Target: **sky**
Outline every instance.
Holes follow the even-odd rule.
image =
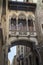
[[[37,0],[32,0],[35,2],[37,2]]]
[[[34,0],[32,1],[36,3],[37,1],[38,0]],[[22,2],[24,1],[22,0],[17,0],[17,1],[23,1]],[[11,1],[16,1],[14,0]]]
[[[16,46],[13,46],[13,47],[9,49],[11,50],[8,54],[8,58],[10,61],[11,64],[14,57],[15,54],[16,56]]]

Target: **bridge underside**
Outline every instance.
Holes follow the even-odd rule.
[[[17,46],[17,45],[23,45],[31,48],[31,50],[34,56],[37,57],[39,61],[38,61],[38,63],[37,63],[37,61],[36,62],[37,64],[39,64],[40,65],[40,60],[39,59],[40,59],[39,53],[37,52],[36,45],[35,45],[35,42],[32,42],[32,41],[27,41],[27,40],[18,40],[14,42],[11,42],[11,46],[10,47],[15,46],[16,45]],[[9,49],[8,50],[9,51]],[[34,63],[35,63],[35,62]],[[34,64],[35,65],[35,64]]]
[[[24,40],[18,40],[14,42],[11,42],[11,46],[20,45],[29,46],[27,47],[32,47],[34,43],[35,46],[35,42]]]

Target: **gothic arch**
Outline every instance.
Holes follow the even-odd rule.
[[[34,53],[36,57],[36,61],[37,65],[39,64],[40,65],[40,54],[39,54],[37,49],[36,48],[35,42],[34,41],[26,40],[18,40],[11,42],[11,47],[15,45],[22,45],[29,47],[30,47],[33,53],[33,55]],[[18,43],[19,44],[17,44],[17,43]],[[28,43],[28,44],[27,45],[27,43]],[[37,60],[38,60],[38,61],[37,62]]]
[[[35,26],[35,21],[34,23],[35,19],[35,15],[33,14],[29,14],[28,17],[28,24],[30,20],[31,21],[30,24],[31,27],[32,25],[32,30],[35,31],[36,31]]]
[[[17,15],[15,14],[13,14],[9,16],[9,19],[13,18],[17,18]]]
[[[23,45],[31,47],[34,43],[35,44],[36,43],[31,41],[25,40],[21,39],[23,40],[18,40],[11,42],[12,47],[14,45]]]
[[[29,38],[26,38],[25,37],[23,38],[23,37],[22,38],[18,38],[18,39],[13,39],[12,40],[10,39],[10,43],[9,43],[10,45],[12,44],[13,45],[13,44],[16,45],[17,44],[18,45],[18,43],[15,43],[16,42],[22,40],[23,41],[24,40],[25,41],[26,40],[28,42],[34,43],[35,45],[38,45],[37,39],[36,38],[31,38],[29,39]],[[28,45],[28,43],[27,44],[23,43],[23,44],[21,44],[21,45]],[[29,43],[30,44],[30,43]],[[20,44],[19,45],[20,45]]]
[[[27,28],[27,26],[26,17],[24,13],[20,13],[18,17],[18,29],[20,34],[22,35],[26,34]]]
[[[26,15],[24,13],[20,13],[18,16],[18,18],[22,19],[20,18],[25,19],[26,19]]]
[[[11,45],[11,47],[15,45],[17,45],[18,42],[20,46],[20,42],[22,46],[24,42],[24,45],[30,47],[32,50],[32,52],[35,52],[35,57],[37,54],[37,59],[39,59],[39,63],[40,62],[40,58],[39,54],[36,49],[35,42],[33,42],[29,40],[18,40],[11,42]],[[25,43],[30,43],[28,45]],[[16,43],[14,44],[12,44],[12,43]],[[36,62],[37,62],[37,61],[36,60]],[[40,65],[40,63],[39,64]]]
[[[17,28],[16,24],[17,20],[16,22],[17,18],[17,15],[16,14],[12,14],[11,16],[10,14],[9,21],[9,30],[16,30]],[[15,32],[16,34],[16,31]]]
[[[29,14],[28,17],[28,19],[32,20],[31,19],[34,21],[35,21],[35,15],[33,14]]]

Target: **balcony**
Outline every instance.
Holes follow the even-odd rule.
[[[34,3],[22,2],[10,1],[8,1],[8,9],[11,10],[17,10],[21,11],[19,10],[24,11],[33,11],[34,12],[36,8],[36,3]]]
[[[18,36],[21,37],[28,37],[26,36],[32,37],[36,37],[37,35],[36,31],[30,31],[32,32],[28,31],[23,32],[25,31],[20,32],[22,31],[14,31],[10,30],[9,32],[9,36],[12,37]]]
[[[18,19],[18,25],[17,23],[16,25],[17,21],[15,19],[11,19],[9,27],[9,35],[14,37],[15,36],[36,36],[36,34],[35,25],[34,25],[32,20],[28,20],[28,21],[27,23],[26,19]]]

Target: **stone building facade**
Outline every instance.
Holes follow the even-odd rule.
[[[12,65],[18,65],[17,58],[17,56],[15,55],[12,62]]]
[[[21,55],[24,57],[26,54],[27,53],[29,52],[30,48],[26,46],[21,45],[17,45],[19,46],[16,46],[16,56],[19,57]]]
[[[10,60],[8,58],[8,65],[10,65]]]
[[[19,48],[18,45],[16,49],[17,51],[16,56],[14,56],[13,60],[12,65],[29,65],[30,63],[31,62],[35,61],[33,60],[34,61],[28,61],[30,60],[29,56],[33,55],[31,51],[31,48],[24,46],[19,45]],[[31,58],[31,60],[32,60],[32,59]]]
[[[41,53],[40,55],[40,49],[41,51],[42,54],[43,43],[43,1],[42,0],[38,0],[37,3],[37,4],[32,1],[31,2],[30,1],[31,0],[27,1],[29,0],[24,1],[27,2],[23,4],[23,2],[21,3],[18,4],[20,5],[17,5],[18,3],[15,2],[16,5],[15,5],[14,10],[12,6],[14,5],[15,4],[13,4],[9,2],[7,1],[9,0],[0,0],[0,4],[1,2],[0,7],[0,26],[2,27],[0,27],[2,30],[2,34],[4,35],[0,36],[0,37],[4,38],[0,40],[2,40],[0,44],[1,48],[0,56],[1,55],[2,55],[2,59],[0,59],[0,61],[1,65],[4,65],[2,64],[7,65],[8,65],[8,48],[14,45],[17,45],[17,41],[19,46],[21,44],[22,45],[26,45],[32,47],[33,49],[39,51],[36,53],[38,53],[40,58],[43,59],[43,57]],[[25,25],[24,23],[22,24],[21,25],[22,20],[24,22],[25,20]],[[23,6],[23,7],[19,7],[19,6],[23,5],[22,4],[24,5]],[[34,43],[35,41],[35,44],[31,44],[30,42]],[[14,25],[13,22],[11,21],[15,21]],[[27,6],[31,7],[29,9]],[[41,60],[43,62],[41,59],[40,63],[41,65]],[[24,6],[25,5],[26,6],[25,8]],[[4,58],[4,63],[3,61]],[[30,2],[29,4],[28,2],[29,2]],[[31,21],[31,25],[30,23]]]

